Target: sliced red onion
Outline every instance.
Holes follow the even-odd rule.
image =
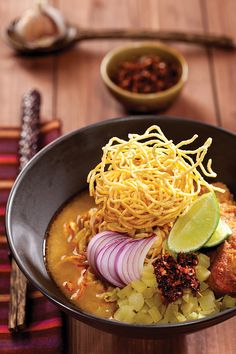
[[[112,250],[110,253],[108,261],[108,273],[112,274],[115,281],[116,282],[109,281],[113,284],[117,286],[119,286],[115,283],[120,283],[121,286],[118,287],[122,287],[126,284],[122,282],[122,281],[118,274],[117,274],[115,266],[115,261],[117,257],[117,255],[123,248],[125,244],[131,241],[130,240],[129,238],[128,241],[126,235],[125,238],[126,242],[124,240],[120,241],[118,245],[115,248],[114,246]]]
[[[148,252],[155,240],[155,236],[142,239],[133,239],[126,235],[117,232],[107,231],[99,233],[92,238],[88,245],[87,253],[88,257],[88,261],[90,265],[94,270],[98,276],[104,279],[113,285],[120,287],[122,287],[136,279],[140,278],[143,268],[145,258]]]
[[[130,283],[134,277],[133,270],[133,266],[132,268],[129,264],[129,257],[131,252],[133,248],[133,243],[132,241],[127,245],[126,250],[126,252],[124,252],[123,262],[122,263],[122,273],[125,280],[126,278],[126,282],[124,283]]]
[[[139,268],[139,274],[141,274],[142,273],[144,261],[147,254],[154,243],[155,241],[155,236],[154,236],[152,237],[151,237],[144,239],[144,246],[142,250],[139,250],[139,265],[138,270]]]
[[[140,273],[139,269],[136,264],[135,260],[136,258],[136,254],[139,254],[142,250],[144,246],[144,239],[138,239],[136,240],[135,240],[137,247],[133,247],[133,248],[130,253],[128,261],[131,265],[132,263],[132,275],[133,273],[132,280],[140,278]]]
[[[88,245],[87,252],[88,261],[90,265],[94,270],[94,271],[98,273],[99,272],[96,266],[96,261],[97,255],[100,249],[104,247],[108,242],[112,241],[116,238],[120,238],[121,236],[120,234],[115,232],[109,231],[104,231],[95,235],[90,241]]]
[[[119,287],[123,287],[124,285],[121,280],[114,271],[114,270],[110,271],[109,268],[109,261],[110,255],[113,251],[115,249],[119,248],[119,244],[123,244],[124,242],[123,237],[122,240],[118,239],[114,240],[114,242],[108,244],[110,245],[106,246],[101,250],[100,251],[96,260],[96,265],[99,270],[99,272],[102,276],[105,279],[112,284],[117,286]]]
[[[134,242],[136,242],[132,239],[125,244],[123,246],[120,253],[118,253],[115,262],[115,269],[118,275],[125,284],[127,284],[131,282],[132,281],[132,277],[130,273],[130,271],[132,268],[132,264],[129,265],[128,261],[128,257],[129,257],[131,251],[135,246]]]

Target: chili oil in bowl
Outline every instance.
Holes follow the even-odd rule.
[[[129,111],[134,111],[143,113],[148,112],[160,111],[165,109],[172,104],[181,91],[188,77],[188,66],[186,61],[182,55],[176,50],[169,46],[159,43],[143,43],[139,44],[131,44],[114,49],[107,53],[102,61],[100,69],[102,79],[105,85],[113,96]]]

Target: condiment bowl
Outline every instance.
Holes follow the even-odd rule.
[[[27,278],[44,294],[69,315],[94,327],[115,334],[133,337],[154,338],[167,337],[178,334],[191,332],[205,328],[221,322],[236,314],[236,307],[225,310],[212,316],[193,321],[179,323],[146,325],[127,324],[112,320],[100,318],[76,308],[60,291],[56,284],[52,280],[46,269],[44,259],[44,251],[45,233],[52,218],[61,206],[73,196],[88,187],[86,181],[88,173],[100,160],[102,153],[102,148],[112,136],[116,136],[127,140],[128,133],[143,133],[149,126],[156,124],[160,126],[167,137],[173,139],[175,143],[192,137],[196,132],[199,136],[196,144],[192,143],[193,148],[200,145],[209,137],[213,137],[213,143],[209,150],[209,155],[213,160],[213,168],[218,173],[217,180],[226,183],[236,197],[236,161],[235,157],[236,145],[236,135],[221,129],[194,121],[165,116],[160,117],[152,116],[130,116],[128,117],[104,121],[72,132],[58,139],[39,152],[27,165],[17,178],[10,195],[7,207],[6,220],[6,226],[9,245],[16,262]]]
[[[149,43],[131,44],[116,48],[107,53],[103,59],[100,67],[100,71],[103,82],[112,95],[129,111],[140,112],[142,113],[160,111],[166,109],[174,101],[181,91],[188,77],[188,66],[186,61],[182,55],[175,49],[162,43],[157,43],[147,42]],[[165,90],[154,93],[135,93],[122,88],[115,83],[113,79],[112,79],[119,68],[120,64],[128,60],[133,60],[148,55],[156,55],[165,61],[170,63],[172,62],[179,65],[179,78],[176,84]]]

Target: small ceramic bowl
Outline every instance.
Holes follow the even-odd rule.
[[[164,110],[174,101],[182,89],[188,77],[188,64],[182,55],[176,50],[168,46],[161,43],[142,43],[140,44],[131,44],[114,49],[107,53],[105,57],[103,58],[100,69],[102,79],[109,91],[128,111],[144,112],[152,112]],[[123,89],[113,82],[111,78],[113,77],[119,65],[125,61],[135,59],[147,55],[158,55],[159,57],[167,62],[174,62],[179,64],[180,70],[179,80],[171,87],[163,91],[155,93],[136,93]]]

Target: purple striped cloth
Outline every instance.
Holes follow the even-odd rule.
[[[11,265],[8,257],[9,251],[6,241],[4,219],[5,221],[5,209],[7,200],[10,190],[17,175],[19,166],[18,159],[18,143],[20,132],[20,128],[0,128],[0,354],[38,354],[42,353],[59,354],[63,352],[62,325],[62,319],[60,311],[38,291],[31,285],[28,286],[27,299],[27,317],[29,325],[24,331],[13,335],[8,330],[8,316],[9,294]],[[40,147],[44,146],[59,136],[61,131],[61,125],[59,120],[53,120],[49,122],[42,123],[40,133]]]

